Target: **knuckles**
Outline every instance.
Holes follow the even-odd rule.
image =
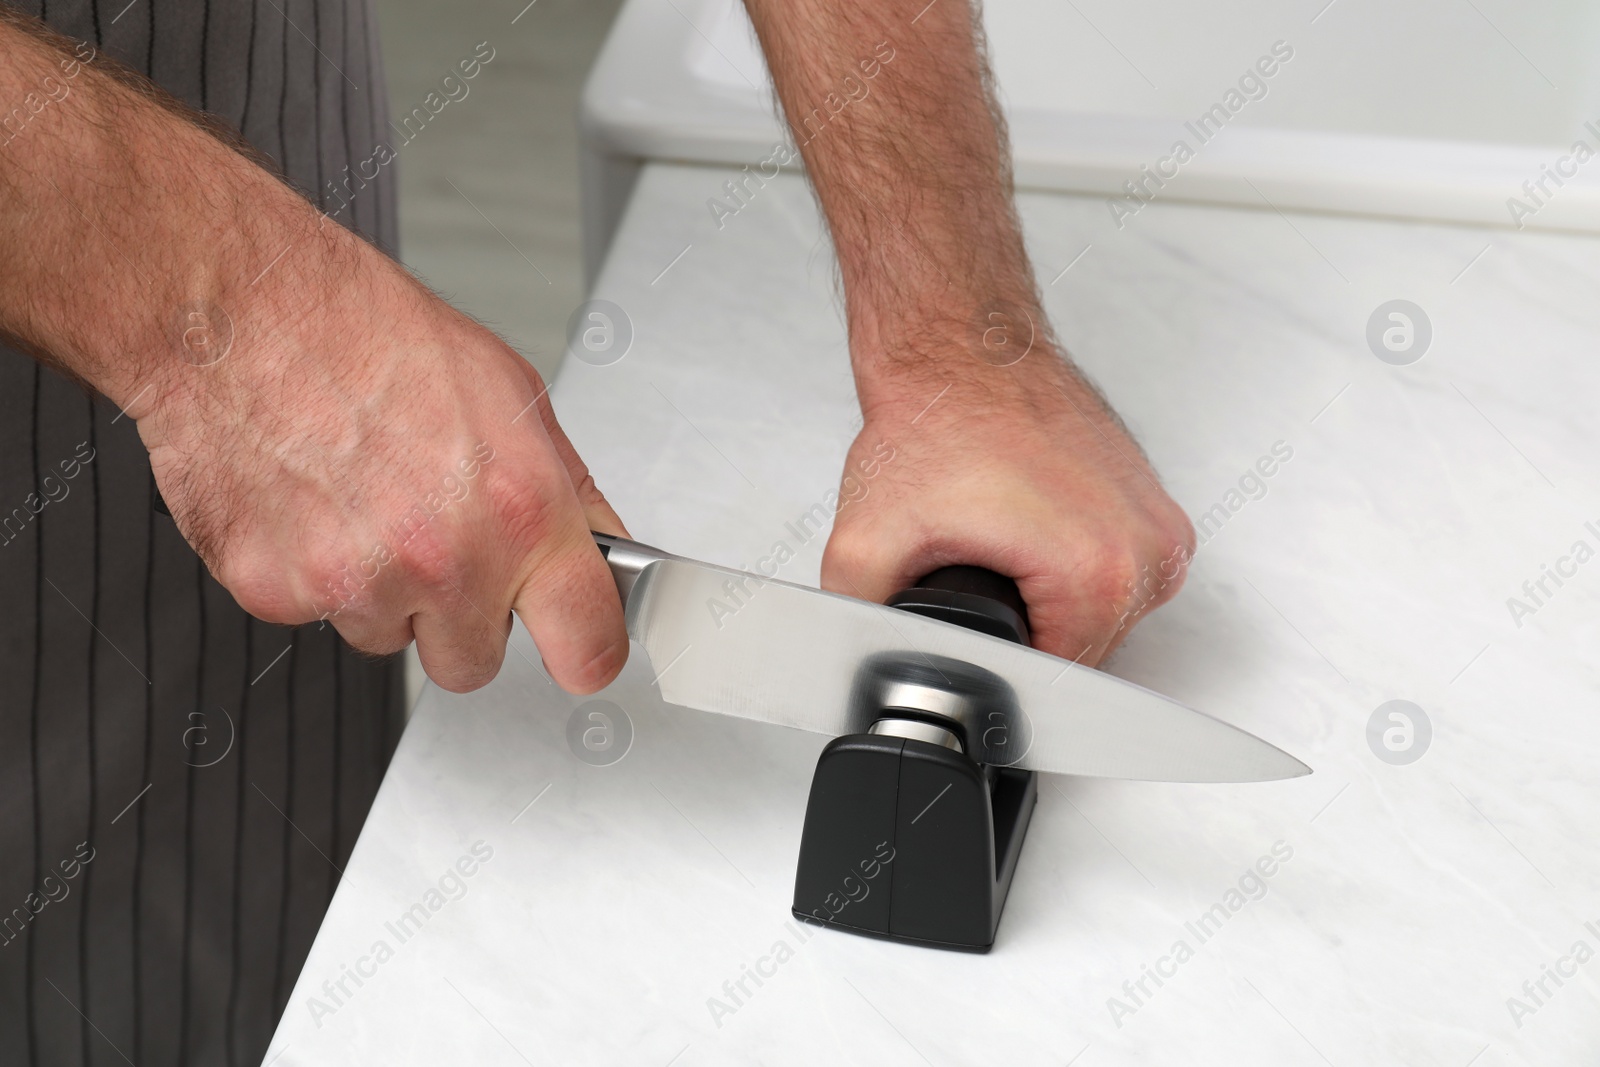
[[[483,490],[486,498],[487,518],[503,543],[525,551],[544,537],[550,530],[561,509],[553,473],[535,471],[519,471],[511,476],[491,477]]]
[[[1173,599],[1183,584],[1194,549],[1192,535],[1184,519],[1183,528],[1170,536],[1166,531],[1144,530],[1108,532],[1092,544],[1067,548],[1079,561],[1068,573],[1068,596],[1076,601],[1076,612],[1102,632],[1112,634],[1131,626],[1147,612]]]
[[[1082,509],[1048,501],[1043,507],[1017,507],[1002,500],[975,504],[957,494],[963,505],[939,512],[839,515],[822,561],[825,588],[878,599],[891,593],[899,567],[908,559],[953,559],[974,548],[991,552],[1002,545],[1019,568],[1017,574],[1028,578],[1030,614],[1064,645],[1076,643],[1062,654],[1077,656],[1086,642],[1095,645],[1110,641],[1179,592],[1195,549],[1195,534],[1187,517],[1170,499],[1147,503],[1146,508],[1108,509],[1113,519],[1084,523]],[[967,534],[943,532],[960,525]],[[1006,515],[1017,516],[1016,524],[1006,524]],[[957,522],[964,510],[969,521]]]
[[[420,599],[429,600],[457,596],[464,590],[469,579],[468,546],[457,543],[458,538],[438,535],[433,530],[422,530],[413,535],[393,550],[393,559],[389,566],[400,581],[422,595]]]
[[[239,553],[228,553],[212,566],[213,577],[227,590],[246,613],[264,622],[282,625],[292,625],[308,621],[308,613],[305,606],[298,603],[289,584],[281,576],[281,571],[269,567],[249,556]]]
[[[287,558],[275,544],[238,538],[209,561],[214,574],[249,614],[268,622],[292,625],[325,616],[379,611],[381,603],[394,599],[396,610],[411,610],[431,602],[453,601],[482,585],[482,579],[495,579],[548,535],[561,511],[561,496],[538,473],[493,477],[486,471],[473,493],[422,519],[410,508],[386,521],[375,515],[363,530],[345,531],[312,547],[303,535],[301,549]],[[474,676],[493,677],[493,665],[469,671]]]

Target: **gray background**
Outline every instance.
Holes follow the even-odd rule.
[[[377,8],[392,114],[405,115],[483,40],[492,44],[496,56],[471,83],[468,97],[449,104],[399,155],[401,243],[404,262],[451,302],[501,333],[549,378],[559,364],[567,317],[582,299],[576,121],[582,83],[621,0],[538,0],[510,25],[527,0],[458,4],[429,0],[377,0]]]

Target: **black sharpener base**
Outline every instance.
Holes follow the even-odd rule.
[[[1018,721],[1003,683],[962,685],[957,679],[987,673],[947,662],[930,674],[914,659],[901,667],[864,664],[856,689],[862,703],[853,717],[871,730],[834,738],[820,755],[812,782],[800,848],[792,912],[800,920],[861,935],[933,947],[982,953],[991,949],[1038,795],[1035,772],[978,762],[971,753],[1006,762],[979,738],[997,732],[974,724]],[[976,568],[944,568],[889,601],[889,605],[1027,644],[1026,609],[1010,580]],[[907,689],[873,683],[889,679],[937,687],[936,677],[959,689],[970,712],[964,721],[951,720],[910,703],[889,702]]]
[[[867,936],[983,954],[991,948],[1038,794],[1035,772],[982,766],[949,748],[912,739],[853,733],[832,740],[820,756],[812,785],[800,850],[793,913],[800,920]]]

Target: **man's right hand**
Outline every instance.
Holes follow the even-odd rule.
[[[326,620],[359,650],[390,654],[416,640],[422,664],[438,685],[468,691],[493,679],[502,661],[514,610],[531,631],[554,681],[573,692],[593,692],[618,674],[628,650],[617,588],[588,531],[627,533],[556,422],[539,375],[497,337],[449,307],[378,252],[331,223],[305,234],[271,275],[192,312],[176,354],[156,378],[155,398],[136,412],[161,492],[179,528],[245,610],[264,621],[289,624]]]
[[[513,611],[527,624],[555,681],[571,691],[593,692],[618,674],[628,651],[617,588],[588,531],[626,533],[556,423],[538,375],[499,339],[450,308],[382,253],[315,210],[216,127],[132,72],[0,4],[0,100],[30,100],[28,119],[0,157],[0,337],[93,386],[138,423],[161,493],[182,532],[247,612],[277,623],[329,622],[357,649],[390,654],[416,639],[424,667],[441,686],[461,692],[487,683],[502,662]]]

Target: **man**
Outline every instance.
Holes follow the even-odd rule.
[[[0,354],[0,694],[0,1056],[8,1063],[248,1063],[259,1060],[393,745],[400,687],[392,654],[414,641],[429,676],[449,690],[470,691],[497,673],[514,613],[530,630],[553,677],[572,692],[593,692],[615,677],[628,651],[617,594],[588,531],[626,532],[557,424],[538,375],[498,338],[447,306],[394,263],[392,170],[341,184],[388,134],[366,0],[34,1],[29,9],[65,36],[0,5],[0,330],[15,350]],[[1193,532],[1125,431],[1050,340],[1012,206],[1004,137],[966,0],[748,0],[793,129],[885,46],[895,58],[819,136],[795,136],[835,239],[864,426],[849,463],[887,436],[898,450],[869,497],[841,513],[823,561],[825,586],[878,600],[944,563],[984,564],[1019,581],[1041,649],[1098,663],[1143,611],[1177,591]],[[996,358],[994,329],[1034,338],[1024,359]]]

